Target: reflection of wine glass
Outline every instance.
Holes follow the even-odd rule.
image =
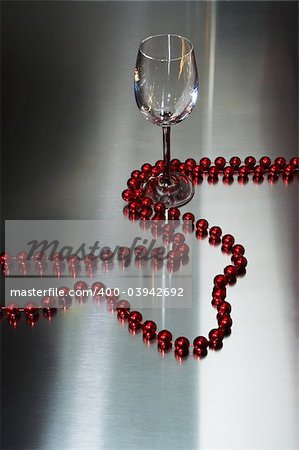
[[[135,70],[134,85],[136,102],[140,111],[146,119],[157,125],[161,126],[163,131],[163,149],[164,169],[163,173],[149,179],[146,185],[146,195],[152,197],[155,201],[162,200],[168,207],[184,205],[192,198],[194,191],[192,184],[187,176],[170,170],[170,127],[186,118],[191,112],[196,103],[199,87],[197,70],[193,47],[190,41],[180,35],[164,34],[149,37],[141,42],[138,53]]]

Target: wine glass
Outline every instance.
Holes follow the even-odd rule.
[[[137,105],[140,111],[146,119],[155,124],[162,127],[163,137],[163,149],[164,171],[158,175],[151,177],[147,182],[145,187],[146,195],[150,197],[156,202],[163,201],[168,208],[182,205],[190,201],[194,194],[194,190],[191,180],[185,175],[171,170],[170,163],[170,127],[180,122],[190,115],[196,103],[199,89],[198,77],[193,45],[189,40],[181,36],[172,34],[162,34],[148,37],[142,41],[139,47],[134,75],[134,88]]]

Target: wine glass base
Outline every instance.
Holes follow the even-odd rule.
[[[167,208],[174,207],[178,207],[183,205],[189,202],[192,198],[194,194],[194,188],[192,183],[189,178],[185,175],[177,172],[171,172],[170,181],[165,178],[165,174],[161,174],[155,177],[150,178],[146,184],[145,187],[146,196],[152,198],[155,203],[161,201],[165,204]]]

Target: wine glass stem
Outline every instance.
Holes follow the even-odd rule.
[[[163,158],[165,165],[164,173],[166,184],[167,182],[171,185],[170,168],[170,126],[164,126],[166,127],[162,127],[163,133]]]

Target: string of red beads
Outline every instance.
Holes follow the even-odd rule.
[[[188,212],[183,215],[182,220],[195,234],[197,238],[201,239],[209,235],[210,243],[222,243],[221,249],[225,253],[231,253],[231,264],[225,267],[223,273],[215,276],[212,294],[212,305],[217,308],[217,314],[218,328],[213,329],[209,332],[208,339],[203,336],[196,337],[193,342],[193,350],[194,356],[201,358],[207,355],[208,349],[218,350],[222,348],[224,338],[230,335],[233,322],[230,315],[232,306],[225,300],[227,285],[234,284],[238,276],[246,272],[247,260],[244,254],[246,249],[240,244],[235,244],[235,238],[230,234],[222,235],[222,229],[217,226],[210,227],[206,219],[195,220],[194,213]],[[216,180],[221,173],[225,182],[232,180],[234,175],[238,175],[238,180],[242,183],[248,179],[249,175],[253,175],[253,181],[260,182],[267,172],[268,180],[272,183],[281,173],[286,180],[291,178],[294,173],[298,173],[299,157],[292,158],[288,163],[284,157],[276,157],[273,162],[268,156],[263,156],[257,161],[255,157],[251,156],[246,157],[243,163],[238,156],[234,156],[228,161],[220,156],[215,159],[213,165],[210,158],[206,157],[201,158],[199,164],[192,158],[188,158],[184,163],[177,159],[173,159],[170,164],[171,171],[178,171],[187,175],[195,183],[205,174],[209,180]],[[165,209],[160,202],[155,205],[152,200],[146,197],[142,187],[144,182],[139,178],[146,172],[146,179],[163,172],[164,166],[162,161],[158,161],[155,165],[145,164],[141,167],[141,173],[135,173],[140,182],[138,186],[139,190],[136,198],[136,191],[130,187],[122,193],[122,199],[129,203],[124,212],[131,220],[142,219],[165,219]],[[151,340],[156,338],[158,342],[158,350],[163,351],[171,349],[173,344],[172,333],[167,330],[157,331],[156,323],[147,320],[144,327],[140,318],[140,327],[143,331],[143,340]],[[174,341],[175,355],[180,358],[188,355],[190,346],[188,338],[181,336]],[[169,208],[167,216],[169,220],[178,220],[180,216],[180,210],[176,208]],[[130,313],[127,306],[125,317],[118,309],[118,316],[120,320],[128,319],[130,324]],[[140,206],[136,207],[135,201],[139,202]]]
[[[211,330],[208,335],[208,339],[203,336],[196,337],[191,346],[187,337],[181,336],[174,340],[175,355],[179,358],[187,356],[192,346],[195,358],[201,358],[207,355],[208,349],[218,350],[222,348],[224,338],[230,335],[233,322],[230,315],[232,306],[226,301],[226,286],[235,283],[238,276],[245,273],[247,264],[244,247],[240,244],[236,244],[233,236],[229,234],[222,235],[222,229],[217,226],[210,227],[206,219],[200,219],[196,221],[193,213],[189,212],[183,215],[183,222],[187,231],[194,230],[197,238],[201,239],[209,234],[210,242],[222,242],[221,250],[225,253],[231,253],[231,264],[224,268],[223,274],[215,275],[212,293],[212,304],[217,310],[217,317],[218,327]],[[189,176],[195,184],[202,175],[207,175],[210,180],[218,179],[219,174],[223,174],[223,180],[230,181],[236,173],[243,182],[251,173],[256,181],[261,180],[266,172],[270,182],[274,180],[281,174],[288,180],[299,170],[299,157],[294,157],[288,163],[284,157],[278,157],[272,162],[269,157],[264,156],[257,162],[255,158],[251,156],[246,157],[243,164],[239,157],[235,156],[228,161],[222,157],[218,157],[213,162],[207,157],[201,158],[198,165],[193,158],[188,158],[184,163],[175,158],[171,162],[170,167],[172,171],[179,171]],[[164,220],[166,212],[169,220],[179,220],[181,211],[177,208],[170,208],[168,213],[163,202],[154,203],[150,198],[145,197],[144,184],[149,178],[163,172],[165,165],[160,159],[154,166],[148,163],[143,164],[140,170],[133,170],[127,184],[128,188],[122,192],[122,199],[128,203],[128,207],[124,211],[130,219],[153,220]],[[157,339],[159,351],[164,352],[171,349],[173,345],[172,333],[168,330],[157,331],[157,325],[151,320],[143,321],[142,314],[138,311],[130,311],[130,304],[125,300],[119,300],[118,296],[113,292],[105,297],[110,310],[116,310],[118,319],[122,321],[128,321],[128,327],[131,332],[135,333],[142,330],[143,339],[147,342]],[[22,308],[12,304],[0,310],[0,316],[5,312],[10,321],[15,322],[23,310],[31,325],[35,321],[41,308],[31,303]],[[174,259],[177,246],[184,253],[188,252],[183,239],[178,232],[174,244],[175,248],[171,254]],[[54,310],[52,300],[45,300],[44,315],[49,318]],[[68,307],[70,300],[68,293],[70,288],[64,287],[64,295],[59,299],[63,307]],[[5,253],[0,256],[0,263],[2,267],[10,264],[12,259],[11,255]],[[87,282],[81,281],[74,284],[81,287],[87,288]],[[100,290],[104,285],[100,281],[92,285]],[[43,258],[35,254],[35,261],[40,264]],[[21,264],[24,259],[25,255],[18,254],[18,259]],[[111,255],[108,250],[102,257],[107,258]],[[60,261],[58,254],[56,261]]]
[[[299,163],[299,157],[292,157],[288,163],[284,157],[280,156],[272,160],[267,156],[263,156],[258,160],[252,156],[247,156],[243,161],[237,156],[233,156],[228,161],[223,157],[219,156],[212,162],[210,158],[206,157],[201,158],[198,165],[194,158],[189,158],[182,162],[177,159],[171,160],[170,167],[172,171],[178,171],[190,177],[193,183],[197,184],[202,181],[202,177],[206,176],[209,183],[213,184],[218,181],[219,175],[223,175],[223,182],[229,184],[234,181],[235,174],[240,184],[244,184],[249,180],[249,176],[252,175],[252,180],[257,183],[262,182],[266,174],[269,182],[274,183],[281,174],[284,182],[289,183],[292,179],[294,175],[298,173]],[[154,205],[152,200],[146,196],[143,187],[149,177],[156,176],[163,172],[164,168],[164,162],[160,160],[153,166],[147,163],[142,165],[141,169],[133,171],[127,185],[129,187],[122,192],[122,199],[129,204],[123,211],[130,219],[135,220],[139,219],[144,220],[154,219],[155,220],[163,220],[165,217],[165,205],[161,202]],[[180,212],[178,208],[170,208],[168,212],[168,219],[174,220],[178,220],[180,216]]]

